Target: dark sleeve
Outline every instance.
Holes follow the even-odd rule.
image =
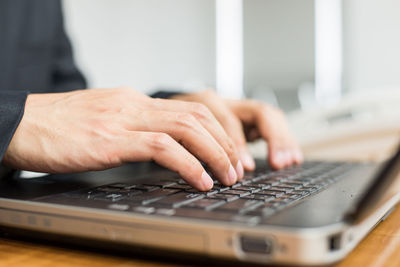
[[[73,56],[72,46],[67,36],[64,28],[64,24],[61,4],[58,1],[58,6],[57,10],[58,14],[56,23],[57,27],[56,36],[54,44],[54,52],[53,56],[54,60],[53,65],[53,72],[52,76],[55,87],[54,89],[59,92],[64,91],[68,91],[78,89],[82,89],[87,88],[86,80],[80,71],[75,64]]]
[[[163,98],[165,99],[170,98],[175,95],[182,94],[182,92],[174,91],[159,91],[150,95],[153,98]]]
[[[1,161],[16,130],[23,115],[24,111],[25,103],[28,92],[14,91],[2,91],[0,94],[0,161]]]

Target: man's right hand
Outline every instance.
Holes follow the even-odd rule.
[[[227,187],[243,177],[243,169],[237,149],[222,127],[209,110],[202,104],[174,100],[154,99],[129,88],[119,88],[117,89],[102,89],[75,91],[66,93],[40,94],[32,94],[27,97],[24,115],[15,133],[3,159],[3,164],[18,169],[54,173],[61,173],[108,169],[128,162],[153,160],[167,168],[177,172],[192,186],[203,191],[211,189],[214,183],[199,161],[205,162],[216,178]]]

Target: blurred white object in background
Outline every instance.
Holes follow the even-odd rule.
[[[315,94],[318,104],[323,105],[332,105],[336,103],[340,100],[342,87],[342,4],[342,0],[315,0]]]
[[[337,105],[327,108],[316,108],[305,111],[300,111],[289,115],[290,126],[301,144],[306,154],[309,158],[316,158],[320,157],[336,159],[340,154],[341,160],[359,158],[359,154],[363,154],[365,160],[381,160],[387,157],[394,147],[400,143],[400,88],[383,88],[380,90],[373,90],[351,91],[346,95],[344,95],[342,101]]]
[[[243,4],[242,0],[216,0],[216,85],[217,91],[221,96],[231,98],[241,98],[243,95]]]
[[[328,160],[356,160],[381,161],[389,157],[400,144],[400,88],[383,88],[380,90],[372,90],[352,91],[344,96],[340,103],[331,107],[315,107],[311,109],[295,112],[288,115],[289,124],[292,132],[296,137],[300,144],[307,159]],[[266,157],[265,142],[258,142],[250,146],[252,154],[257,157]]]
[[[300,109],[303,110],[307,110],[311,109],[317,105],[317,104],[315,96],[315,86],[314,84],[310,82],[305,82],[307,83],[303,83],[299,86],[297,94],[300,105]]]

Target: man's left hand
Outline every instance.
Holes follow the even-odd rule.
[[[264,139],[268,144],[269,162],[272,168],[279,169],[295,164],[300,164],[303,160],[303,156],[299,146],[289,131],[285,117],[283,112],[269,105],[253,100],[238,100],[224,99],[220,97],[212,90],[207,90],[199,93],[185,94],[176,95],[172,98],[187,101],[201,103],[208,107],[226,131],[227,135],[231,137],[237,148],[240,153],[240,158],[245,170],[249,171],[254,170],[255,166],[254,160],[248,150],[246,141],[253,141],[259,138]]]

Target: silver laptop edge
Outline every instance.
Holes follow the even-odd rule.
[[[373,206],[366,199],[371,197],[375,201],[381,199],[385,191],[395,179],[398,173],[400,153],[398,152],[394,158],[386,164],[382,171],[373,179],[371,184],[376,187],[376,180],[384,180],[384,184],[376,191],[371,190],[371,186],[363,198],[361,198],[356,210],[350,213],[349,219],[333,224],[311,228],[302,228],[286,227],[275,225],[245,225],[232,223],[175,217],[166,217],[78,207],[19,200],[0,198],[0,224],[12,227],[57,234],[159,248],[232,259],[237,259],[250,262],[282,264],[313,265],[329,264],[344,258],[367,234],[380,220],[386,216],[400,199],[400,193],[395,194],[377,206]],[[271,254],[244,253],[239,240],[244,237],[256,243],[264,239],[263,246],[270,246]],[[369,209],[364,209],[367,204]]]

